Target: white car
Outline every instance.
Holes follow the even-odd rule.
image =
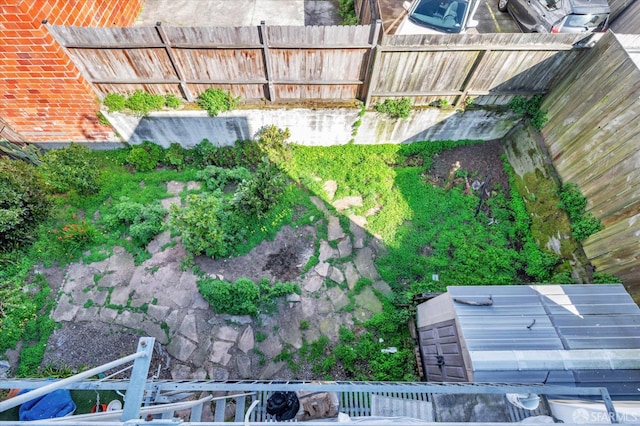
[[[479,4],[479,0],[415,0],[403,2],[403,7],[407,10],[407,14],[400,24],[396,33],[397,35],[408,34],[432,34],[455,33],[463,33],[470,28],[474,28],[478,25],[478,21],[472,19]]]

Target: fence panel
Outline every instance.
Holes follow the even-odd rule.
[[[638,48],[640,44],[640,36],[607,33],[588,54],[577,60],[566,78],[546,97],[543,107],[549,110],[550,122],[543,128],[543,134],[556,169],[564,181],[577,183],[588,200],[588,209],[602,221],[606,228],[584,242],[584,251],[599,271],[617,274],[634,294],[638,294],[640,289],[640,247],[637,242],[640,234],[640,148],[637,143],[640,133],[640,77]]]
[[[482,34],[466,35],[445,35],[437,37],[420,35],[400,35],[384,36],[378,50],[372,78],[370,94],[372,101],[380,101],[387,97],[413,97],[414,105],[428,105],[444,99],[451,103],[460,104],[466,97],[491,96],[492,102],[505,103],[515,95],[545,94],[554,84],[562,79],[570,63],[583,53],[575,45],[585,38],[585,34]]]

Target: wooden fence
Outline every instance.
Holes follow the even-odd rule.
[[[609,0],[612,11],[612,22],[610,27],[614,32],[624,34],[640,34],[640,1],[631,2],[631,0]],[[618,5],[620,7],[625,6],[616,10],[615,16],[613,12],[614,5]]]
[[[607,33],[591,52],[578,60],[565,80],[549,93],[542,108],[548,108],[550,120],[542,131],[557,171],[564,181],[577,183],[588,200],[588,209],[601,219],[606,228],[584,242],[585,252],[599,271],[609,272],[621,278],[638,298],[640,293],[640,149],[640,71],[640,36]]]
[[[347,26],[267,27],[153,27],[119,28],[47,27],[101,97],[110,92],[128,93],[140,88],[152,93],[174,93],[192,102],[199,93],[210,87],[223,88],[247,103],[328,102],[361,100],[370,103],[390,97],[410,97],[415,105],[428,105],[439,101],[459,106],[469,96],[477,98],[477,103],[503,103],[515,95],[530,95],[547,92],[586,49],[580,43],[585,34],[494,34],[381,36],[381,24],[379,20],[373,25]]]

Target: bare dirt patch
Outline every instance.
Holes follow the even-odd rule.
[[[503,143],[499,140],[494,140],[485,143],[459,147],[436,154],[431,168],[429,172],[431,182],[439,186],[446,186],[449,182],[450,174],[452,169],[459,166],[459,171],[456,175],[454,184],[466,184],[463,175],[466,175],[470,186],[476,180],[479,184],[489,179],[489,189],[498,187],[503,191],[507,191],[509,187],[508,182],[508,176],[504,171],[501,156],[504,152]]]

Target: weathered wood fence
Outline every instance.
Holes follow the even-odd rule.
[[[612,22],[610,27],[615,33],[632,34],[640,34],[640,1],[624,0],[609,0],[610,5],[612,8]]]
[[[548,108],[550,120],[541,130],[558,173],[564,181],[577,183],[588,200],[588,209],[601,219],[606,228],[588,239],[584,244],[585,252],[599,271],[609,272],[621,278],[638,298],[640,293],[640,143],[640,36],[607,33],[588,54],[578,59],[565,79],[546,96],[543,108]]]
[[[426,36],[420,35],[398,36],[381,36],[380,20],[372,25],[350,26],[321,26],[193,27],[84,28],[48,26],[50,31],[101,97],[110,92],[127,93],[141,88],[152,93],[173,93],[191,101],[210,86],[228,90],[246,103],[271,102],[327,102],[360,100],[368,103],[391,97],[410,97],[415,105],[426,105],[441,101],[457,106],[468,97],[478,98],[477,103],[503,103],[515,95],[546,93],[585,50],[581,42],[585,34],[493,34]]]

